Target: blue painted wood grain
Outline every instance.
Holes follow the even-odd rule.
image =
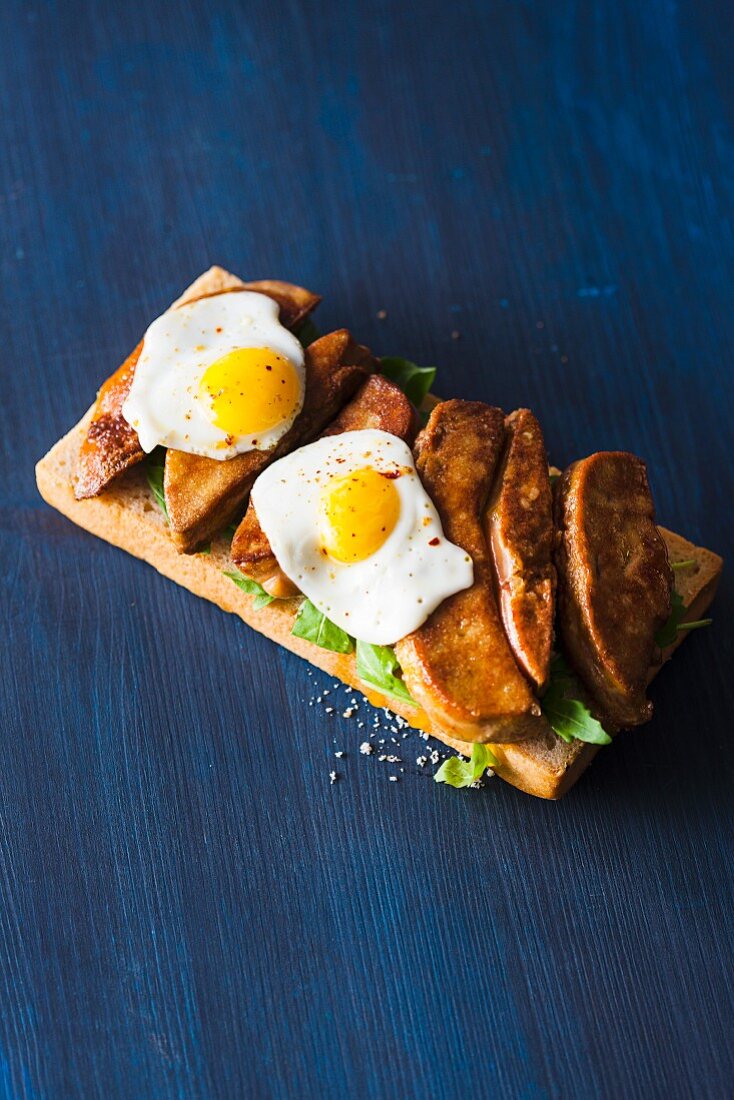
[[[481,794],[439,788],[412,763],[396,785],[376,762],[359,757],[355,724],[306,705],[314,692],[306,667],[225,615],[54,515],[36,496],[32,464],[85,410],[98,384],[136,342],[147,321],[212,261],[244,274],[294,279],[323,292],[322,327],[346,324],[375,349],[441,365],[441,391],[538,410],[556,463],[605,447],[629,447],[648,459],[661,521],[726,554],[732,551],[734,356],[734,104],[731,7],[722,1],[483,2],[216,3],[7,0],[0,8],[1,463],[3,766],[0,770],[0,1094],[10,1097],[730,1097],[734,1070],[733,914],[732,585],[725,575],[713,630],[694,637],[654,685],[655,721],[603,753],[574,793],[557,806],[534,801],[496,782]],[[346,752],[335,787],[327,783],[336,740]]]

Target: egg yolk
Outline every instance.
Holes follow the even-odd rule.
[[[400,515],[400,497],[393,480],[371,467],[365,467],[347,474],[332,478],[322,491],[319,503],[319,531],[323,549],[328,556],[341,563],[352,563],[365,560],[381,547],[394,529]]]
[[[299,409],[301,391],[300,380],[291,362],[283,356],[266,347],[237,349],[226,354],[207,367],[200,381],[200,392],[210,403],[213,423],[229,436],[238,437],[262,433],[287,420],[292,419]]]

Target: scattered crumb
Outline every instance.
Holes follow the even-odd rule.
[[[400,746],[406,739],[417,735],[424,742],[429,742],[430,734],[426,731],[416,730],[409,721],[386,707],[375,709],[371,706],[362,712],[366,721],[359,717],[360,706],[350,686],[336,681],[331,688],[322,689],[320,695],[315,695],[318,685],[313,683],[314,694],[308,701],[309,707],[319,702],[326,716],[340,715],[344,719],[358,718],[355,728],[364,730],[371,740],[363,740],[359,745],[359,753],[364,756],[375,756],[378,761],[395,765],[403,765],[403,757],[385,750],[391,745]],[[444,752],[426,747],[424,752],[420,752],[415,758],[415,765],[422,770],[429,764],[436,765],[451,756],[449,751]],[[350,697],[341,704],[347,703],[344,710],[340,710],[336,701],[334,706],[327,705],[329,695],[335,693],[340,687]],[[488,768],[483,777],[470,785],[475,789],[483,787],[485,778],[490,778],[495,774]],[[334,785],[344,778],[343,774],[329,771],[329,785]],[[349,755],[345,750],[333,748],[334,756],[339,761]],[[387,777],[392,784],[400,781],[400,775],[392,774]],[[342,737],[333,737],[332,743],[335,747]],[[405,774],[405,767],[401,766],[397,769],[401,775]],[[366,704],[370,701],[362,694],[362,702]],[[315,674],[310,668],[307,673],[311,678]]]
[[[451,333],[451,339],[454,340],[459,340],[461,336],[460,332],[457,330],[453,330]]]
[[[380,309],[377,313],[376,315],[378,319],[383,320],[387,318],[387,311],[384,309]]]

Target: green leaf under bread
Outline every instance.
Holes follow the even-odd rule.
[[[148,484],[155,499],[168,522],[168,516],[164,491],[164,462],[165,450],[157,447],[149,456],[146,462],[146,472]]]
[[[310,600],[305,599],[300,607],[292,628],[291,634],[309,641],[322,648],[339,653],[351,653],[354,649],[354,643],[350,635],[328,619]]]
[[[244,575],[237,570],[231,571],[224,570],[224,575],[230,579],[241,589],[245,592],[255,597],[253,603],[253,609],[258,610],[268,605],[273,602],[275,598],[265,591],[263,587],[255,580]]]
[[[385,357],[380,360],[380,372],[400,387],[412,403],[419,408],[430,391],[436,376],[437,371],[436,367],[421,367],[404,358],[398,357]]]
[[[361,680],[384,693],[389,694],[405,702],[415,705],[415,701],[410,694],[404,682],[397,674],[401,669],[392,647],[373,645],[356,639],[356,671]]]
[[[573,672],[561,655],[556,655],[551,662],[551,673],[549,686],[541,701],[542,712],[558,736],[568,743],[577,740],[602,745],[611,743],[611,738],[583,701],[579,698],[580,692],[578,682]]]
[[[711,625],[712,618],[688,622],[682,621],[686,611],[685,605],[682,598],[678,592],[674,590],[671,597],[671,613],[669,619],[657,633],[655,639],[657,645],[660,649],[664,649],[675,643],[679,631],[697,629]]]
[[[311,319],[307,318],[302,324],[296,334],[299,341],[304,348],[308,346],[320,337],[319,330]]]
[[[459,756],[452,757],[446,760],[434,775],[434,782],[443,783],[456,788],[463,788],[468,787],[479,780],[487,769],[496,767],[499,763],[487,745],[478,743],[473,746],[471,759],[467,761]]]

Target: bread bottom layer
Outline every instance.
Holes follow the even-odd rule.
[[[354,656],[331,653],[290,634],[297,607],[295,601],[277,601],[255,612],[252,597],[240,590],[223,572],[232,568],[229,557],[230,537],[221,536],[213,541],[210,554],[182,555],[174,548],[167,531],[166,522],[148,486],[144,468],[136,467],[98,498],[76,501],[71,480],[79,448],[92,410],[40,460],[36,468],[37,485],[44,500],[76,524],[150,564],[163,575],[238,617],[257,631],[364,694],[377,707],[388,707],[414,725],[467,756],[473,748],[439,729],[422,710],[379,693],[363,684],[357,676]],[[552,733],[507,745],[491,745],[498,762],[497,775],[529,794],[548,799],[560,798],[574,783],[593,758],[598,747],[577,741],[569,745]],[[676,586],[686,606],[686,620],[700,619],[713,599],[721,570],[722,560],[710,551],[699,547],[662,528],[672,562],[693,560],[695,565],[676,572]],[[663,654],[666,660],[686,635],[681,631],[677,643]],[[650,678],[658,671],[652,668]]]

